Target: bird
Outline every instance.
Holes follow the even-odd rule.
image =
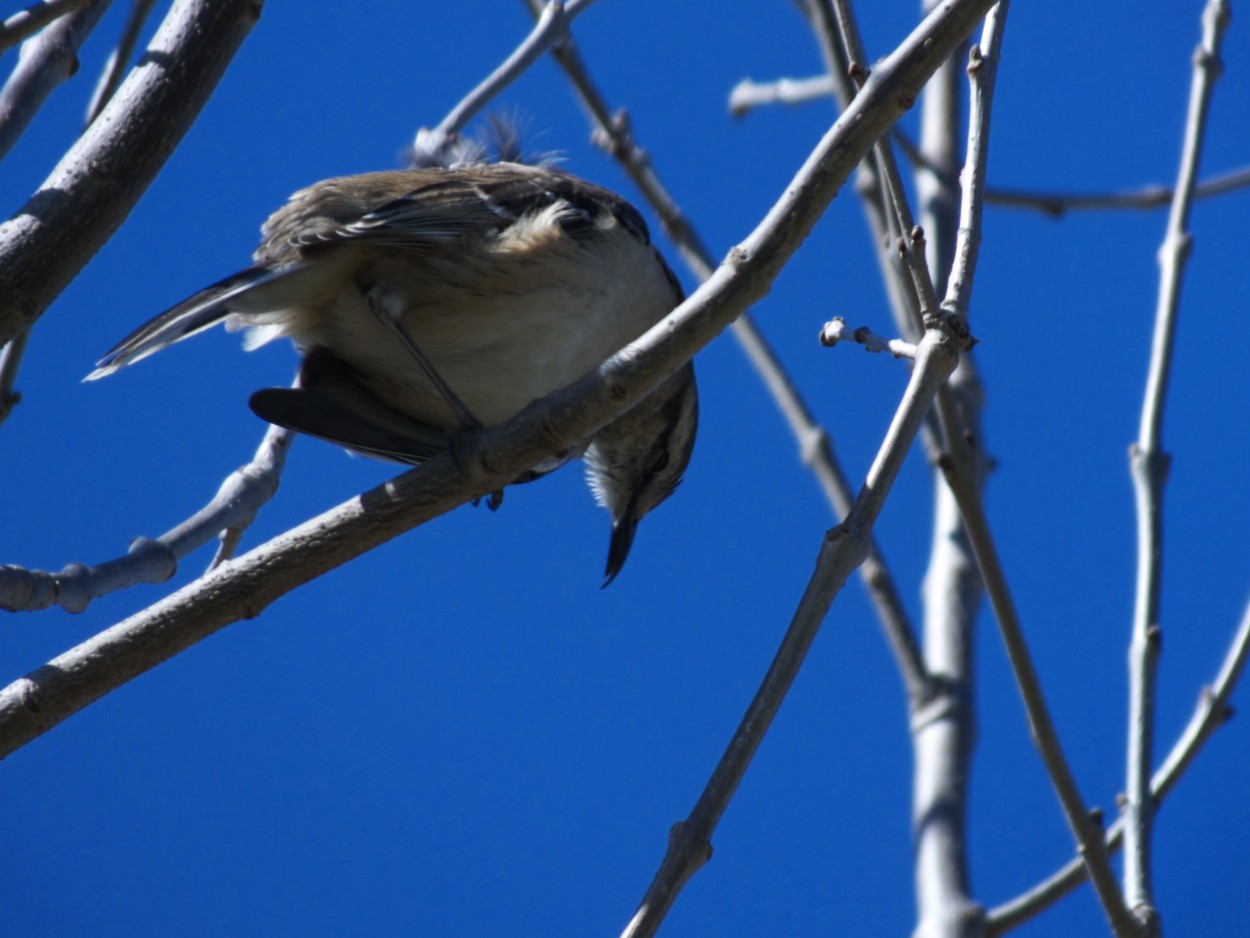
[[[258,390],[248,402],[255,414],[272,423],[372,456],[415,466],[453,447],[457,434],[504,421],[537,399],[578,380],[662,319],[683,300],[683,290],[653,242],[643,216],[625,198],[550,165],[486,162],[472,165],[391,170],[327,179],[297,192],[263,224],[252,266],[208,286],[142,325],[104,355],[86,381],[103,377],[217,324],[245,332],[245,349],[288,336],[301,357],[295,386]],[[675,491],[690,462],[698,427],[698,394],[693,366],[688,362],[625,412],[570,452],[556,455],[516,481],[529,481],[581,455],[593,497],[612,517],[604,586],[616,579],[628,557],[639,521]]]

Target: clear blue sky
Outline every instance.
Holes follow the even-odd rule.
[[[3,917],[10,932],[49,935],[615,935],[628,919],[662,856],[668,826],[688,813],[767,665],[832,521],[770,401],[728,335],[699,355],[702,433],[684,488],[641,526],[628,567],[608,591],[599,589],[609,526],[573,467],[510,493],[501,512],[463,508],[323,578],[124,687],[0,765]],[[247,262],[260,223],[292,190],[327,176],[393,167],[417,126],[433,124],[508,52],[529,26],[521,2],[273,1],[198,122],[122,229],[36,328],[19,385],[25,400],[6,424],[0,562],[53,569],[117,556],[136,535],[156,536],[196,509],[252,451],[264,428],[245,406],[250,391],[288,382],[295,358],[286,346],[244,355],[236,335],[207,334],[101,383],[79,384],[97,357],[144,319]],[[1086,799],[1113,814],[1122,776],[1135,534],[1126,449],[1136,433],[1165,220],[1162,211],[1047,217],[991,208],[971,316],[988,397],[984,431],[998,467],[989,484],[989,511],[1052,708]],[[858,583],[840,597],[791,695],[714,838],[715,856],[678,900],[664,935],[908,935],[913,923],[909,842],[910,754],[901,685]],[[832,119],[825,104],[729,118],[726,97],[740,77],[804,76],[820,69],[816,48],[792,4],[602,3],[576,23],[575,36],[609,100],[629,107],[641,142],[717,257],[747,235]],[[1158,746],[1166,752],[1217,667],[1250,592],[1246,348],[1250,346],[1244,232],[1248,194],[1199,204],[1164,439],[1175,460],[1169,485]],[[1082,9],[1016,3],[1010,14],[989,158],[998,185],[1090,191],[1173,179],[1201,5],[1112,2]],[[906,379],[902,363],[814,341],[830,315],[891,331],[859,205],[846,191],[755,311],[857,480],[864,475]],[[1073,855],[1072,842],[1029,739],[992,619],[983,615],[978,645],[980,728],[970,820],[976,895],[991,906],[1030,886]],[[1158,899],[1171,934],[1217,934],[1244,918],[1250,855],[1250,732],[1240,718],[1218,734],[1161,813],[1156,846]],[[250,546],[391,476],[393,468],[300,439],[277,496],[246,540]],[[555,65],[542,62],[499,105],[528,119],[533,147],[564,152],[568,169],[638,199],[611,160],[589,146],[587,127]],[[172,590],[173,584],[111,595],[76,617],[59,611],[5,618],[0,656],[6,682]],[[4,212],[17,210],[71,138],[108,44],[98,38],[0,173]],[[878,534],[914,615],[926,560],[931,481],[917,453],[882,518]],[[1228,170],[1250,157],[1250,40],[1233,21],[1203,170]],[[1086,889],[1021,933],[1105,935],[1101,916]],[[915,22],[913,4],[863,4],[865,43],[884,55]],[[179,585],[204,569],[207,549],[184,560]],[[111,35],[125,12],[119,4],[99,32]]]

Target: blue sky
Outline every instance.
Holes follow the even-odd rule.
[[[609,590],[599,590],[609,527],[574,467],[509,493],[501,512],[463,508],[335,571],[113,693],[0,765],[6,920],[12,931],[57,935],[617,934],[661,860],[668,826],[688,813],[769,662],[832,520],[763,388],[727,334],[697,357],[703,415],[699,443],[682,490],[641,525],[628,566]],[[271,2],[200,119],[124,226],[38,324],[19,383],[24,402],[0,430],[10,457],[0,501],[0,562],[51,569],[118,556],[135,535],[157,536],[197,508],[253,450],[264,428],[245,406],[251,390],[288,382],[295,358],[286,346],[241,353],[237,335],[207,334],[100,383],[80,384],[98,356],[150,315],[247,263],[260,223],[291,191],[324,177],[395,166],[417,126],[433,125],[522,38],[529,24],[521,2],[340,4]],[[971,313],[987,398],[984,433],[996,462],[987,508],[1055,718],[1086,800],[1112,813],[1122,779],[1135,536],[1126,450],[1137,431],[1165,217],[1162,211],[1074,215],[1062,220],[991,207]],[[714,838],[715,856],[679,898],[664,935],[905,934],[911,932],[910,752],[901,686],[862,591],[855,583],[839,598],[786,704]],[[745,237],[831,122],[826,104],[728,117],[725,99],[738,79],[814,74],[820,57],[793,5],[602,2],[576,22],[575,37],[609,101],[629,108],[639,140],[716,257]],[[1250,592],[1246,349],[1250,344],[1243,223],[1250,196],[1238,193],[1198,204],[1164,439],[1174,459],[1168,490],[1158,748],[1166,752],[1217,669]],[[1201,8],[1197,3],[1142,6],[1116,0],[1081,10],[1019,3],[1011,10],[989,154],[992,183],[1091,192],[1173,179]],[[755,311],[856,480],[863,478],[907,378],[902,363],[814,341],[829,316],[892,331],[859,207],[845,191]],[[991,907],[1035,883],[1073,855],[1071,839],[1031,744],[992,618],[984,615],[978,641],[980,737],[972,784],[970,847],[976,896]],[[1250,771],[1250,737],[1237,719],[1215,737],[1161,813],[1156,844],[1158,901],[1172,933],[1216,933],[1244,915],[1250,812],[1240,787]],[[300,439],[276,497],[246,539],[247,548],[392,476],[394,468]],[[556,66],[541,62],[498,105],[528,119],[534,148],[563,151],[568,169],[642,202],[610,159],[589,145],[587,126]],[[85,612],[8,616],[0,652],[6,682],[189,581],[209,562],[208,549],[186,559],[175,583],[110,595]],[[72,138],[123,6],[83,51],[79,76],[59,90],[0,172],[5,212],[17,210]],[[929,538],[931,477],[917,452],[881,519],[877,535],[916,618]],[[1204,174],[1238,167],[1250,152],[1250,42],[1234,20],[1215,97]],[[1020,933],[1106,934],[1096,903],[1085,888]],[[911,4],[864,4],[863,38],[877,56],[893,48],[916,19]],[[688,290],[695,285],[646,214]]]

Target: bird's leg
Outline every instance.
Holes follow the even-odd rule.
[[[411,338],[400,319],[385,307],[385,302],[376,302],[372,291],[369,304],[379,321],[393,332],[416,361],[455,416],[461,428],[467,431],[479,430],[483,425],[476,418],[437,370],[430,360]]]
[[[405,328],[400,317],[402,310],[396,308],[393,294],[376,287],[366,294],[370,308],[381,323],[392,331],[412,356],[453,413],[459,425],[458,429],[448,432],[449,452],[462,472],[464,468],[457,452],[457,440],[462,434],[480,430],[483,426],[441,375],[431,361],[413,340]],[[503,503],[503,489],[491,492],[487,498],[487,506],[492,511],[497,510]],[[480,499],[474,499],[472,504],[477,505]]]

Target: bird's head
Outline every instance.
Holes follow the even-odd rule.
[[[693,367],[688,364],[631,409],[597,434],[586,452],[587,480],[598,502],[612,514],[612,529],[604,587],[613,581],[626,562],[638,522],[649,512],[671,495],[681,481],[692,454],[698,423],[698,399]]]

